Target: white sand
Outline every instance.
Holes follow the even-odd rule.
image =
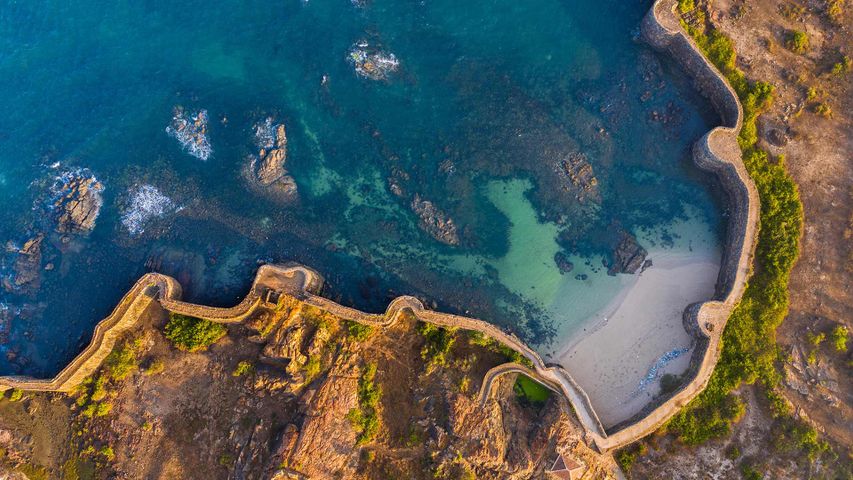
[[[683,326],[682,317],[685,307],[691,303],[711,299],[720,263],[718,253],[678,253],[664,250],[650,252],[654,265],[631,281],[610,305],[594,319],[586,334],[573,336],[568,344],[559,348],[550,360],[564,366],[587,393],[602,423],[608,427],[627,419],[640,411],[659,392],[659,381],[655,380],[644,389],[639,389],[641,382],[664,353],[691,346],[691,350],[671,361],[657,371],[657,377],[665,373],[680,374],[687,369],[692,351],[692,339]]]

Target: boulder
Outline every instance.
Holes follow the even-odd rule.
[[[613,252],[610,264],[608,270],[608,275],[615,275],[618,273],[634,274],[643,267],[647,251],[639,244],[634,236],[625,231],[621,231],[620,238]]]
[[[557,252],[554,257],[554,260],[559,269],[561,274],[566,274],[572,271],[574,267],[573,263],[569,259],[567,254],[563,252]]]
[[[412,210],[419,218],[419,227],[440,242],[449,245],[459,245],[459,238],[456,225],[450,217],[445,213],[441,211],[430,201],[421,198],[419,194],[415,194],[411,206]]]
[[[87,233],[93,229],[103,203],[102,193],[103,185],[93,176],[71,174],[67,177],[67,181],[59,187],[59,195],[53,204],[55,213],[56,231],[60,233]]]

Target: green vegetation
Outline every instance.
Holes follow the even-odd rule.
[[[347,414],[347,418],[358,432],[356,442],[357,445],[362,445],[368,443],[373,440],[378,432],[380,422],[378,412],[378,408],[382,395],[381,387],[375,384],[375,377],[377,368],[376,364],[372,363],[364,367],[358,383],[358,399],[359,407],[351,409]]]
[[[817,104],[814,108],[814,112],[818,115],[827,118],[831,118],[833,114],[831,106],[827,102],[822,102]]]
[[[468,340],[471,345],[479,346],[502,356],[509,362],[518,363],[532,369],[534,369],[533,362],[519,352],[500,342],[491,337],[487,336],[480,332],[472,330],[468,332]]]
[[[307,384],[314,380],[318,376],[322,369],[322,365],[321,358],[317,355],[310,355],[306,364],[302,367],[305,375],[305,383]]]
[[[809,39],[806,33],[802,31],[796,31],[796,30],[788,33],[785,45],[790,50],[795,53],[802,54],[806,52],[809,46]]]
[[[518,375],[517,379],[514,385],[513,389],[518,399],[522,405],[541,406],[547,401],[551,394],[551,391],[539,383],[525,375]]]
[[[698,27],[683,25],[704,53],[720,70],[735,90],[744,107],[744,124],[738,140],[743,153],[744,163],[757,188],[761,202],[760,230],[755,257],[755,271],[740,303],[732,313],[723,332],[721,357],[705,390],[668,423],[665,428],[674,433],[686,444],[696,444],[728,434],[731,424],[739,419],[744,411],[744,405],[734,392],[742,383],[761,382],[775,417],[790,416],[788,405],[778,391],[780,375],[775,364],[777,353],[775,330],[787,314],[789,301],[787,287],[790,271],[799,254],[799,237],[802,226],[802,209],[797,186],[786,170],[783,159],[772,160],[769,154],[757,146],[757,117],[772,103],[773,87],[765,82],[750,83],[736,66],[736,57],[731,40],[720,32],[707,26],[704,21]]]
[[[119,347],[114,349],[107,357],[104,362],[104,367],[109,379],[119,381],[123,380],[137,369],[137,353],[141,350],[142,346],[141,338],[126,342]]]
[[[363,341],[368,339],[372,335],[373,331],[373,327],[356,322],[347,320],[344,320],[344,325],[346,328],[347,336],[357,341]]]
[[[20,389],[16,388],[14,388],[9,391],[9,395],[8,398],[10,402],[17,402],[21,400],[24,392]]]
[[[751,463],[746,461],[741,463],[740,468],[741,473],[744,480],[763,480],[764,478],[763,474],[758,471]]]
[[[111,412],[113,406],[110,399],[113,395],[110,390],[110,386],[121,382],[138,369],[138,357],[143,348],[142,339],[136,339],[126,341],[114,348],[106,358],[99,373],[84,380],[76,389],[77,396],[76,403],[84,417],[100,417],[105,416]]]
[[[833,64],[831,71],[832,74],[837,76],[844,75],[850,72],[853,67],[853,62],[849,57],[845,55],[837,62]]]
[[[647,447],[645,443],[640,442],[635,444],[634,444],[617,451],[614,457],[622,470],[627,475],[629,475],[633,465],[639,456],[645,455],[647,452]]]
[[[826,0],[826,12],[827,16],[831,22],[837,25],[841,25],[842,21],[842,17],[845,0]]]
[[[115,454],[112,448],[108,446],[103,446],[98,452],[99,456],[100,455],[111,462],[115,457]]]
[[[254,365],[248,361],[240,361],[237,365],[232,373],[232,376],[239,377],[248,374],[253,373],[255,369]]]
[[[143,373],[148,376],[153,375],[159,374],[165,370],[165,362],[161,359],[153,359],[144,370]]]
[[[796,3],[790,2],[791,3],[786,3],[779,6],[779,10],[780,14],[789,20],[794,21],[801,19],[805,15],[807,11],[805,7]]]
[[[226,335],[227,331],[223,325],[197,318],[172,313],[169,320],[164,329],[166,338],[170,340],[176,348],[190,352],[202,351],[207,349],[211,345]]]
[[[848,331],[847,327],[843,325],[837,325],[832,331],[830,335],[831,341],[836,351],[841,352],[847,352]]]
[[[809,461],[813,461],[827,453],[831,453],[831,448],[828,442],[819,440],[817,431],[812,427],[790,417],[782,419],[778,424],[774,426],[773,437],[774,447],[778,450],[784,452],[798,451],[805,453]]]
[[[418,322],[417,327],[417,331],[424,337],[425,341],[421,351],[421,356],[427,363],[427,370],[437,366],[447,366],[448,358],[451,349],[455,343],[456,339],[456,329],[446,329],[427,322]]]

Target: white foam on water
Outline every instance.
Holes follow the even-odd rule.
[[[121,218],[121,222],[131,236],[138,236],[142,234],[150,221],[154,219],[160,218],[180,210],[173,200],[163,194],[155,187],[151,185],[145,184],[136,187],[130,196],[129,204]]]
[[[366,41],[361,41],[353,45],[348,55],[348,59],[354,66],[356,73],[360,76],[374,80],[386,80],[390,75],[398,70],[400,62],[394,54],[383,51],[371,46]]]
[[[203,109],[189,115],[182,109],[178,108],[175,113],[169,126],[166,127],[166,132],[178,141],[186,152],[195,157],[205,161],[209,159],[213,152],[208,133],[208,118],[207,111]]]

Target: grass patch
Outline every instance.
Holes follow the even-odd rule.
[[[23,390],[16,388],[14,388],[9,391],[8,400],[11,402],[17,402],[21,400],[24,394]]]
[[[448,362],[451,349],[456,341],[456,329],[449,329],[443,328],[431,323],[423,322],[418,322],[417,327],[417,331],[423,336],[425,341],[421,351],[421,356],[427,363],[427,368],[430,369],[436,366],[446,366]]]
[[[525,375],[519,374],[515,383],[513,389],[518,399],[523,405],[542,406],[547,401],[551,394],[551,391],[538,382]]]
[[[805,32],[796,30],[794,31],[788,32],[785,44],[788,49],[795,53],[802,54],[808,50],[809,46],[809,40],[808,36]]]
[[[202,351],[207,349],[211,345],[226,335],[227,330],[223,325],[205,320],[179,314],[171,313],[170,318],[164,329],[165,337],[170,340],[175,347],[181,350],[191,352]]]
[[[244,375],[254,373],[255,369],[254,365],[248,361],[240,361],[237,365],[232,373],[232,376],[239,377]]]
[[[364,367],[358,382],[358,408],[351,409],[347,414],[347,418],[357,431],[356,445],[363,445],[372,441],[378,432],[380,424],[378,412],[378,408],[382,395],[382,390],[380,386],[376,385],[375,378],[377,367],[375,363],[370,363]]]
[[[366,341],[373,333],[373,327],[371,326],[348,320],[343,321],[347,333],[347,337],[359,341]]]

